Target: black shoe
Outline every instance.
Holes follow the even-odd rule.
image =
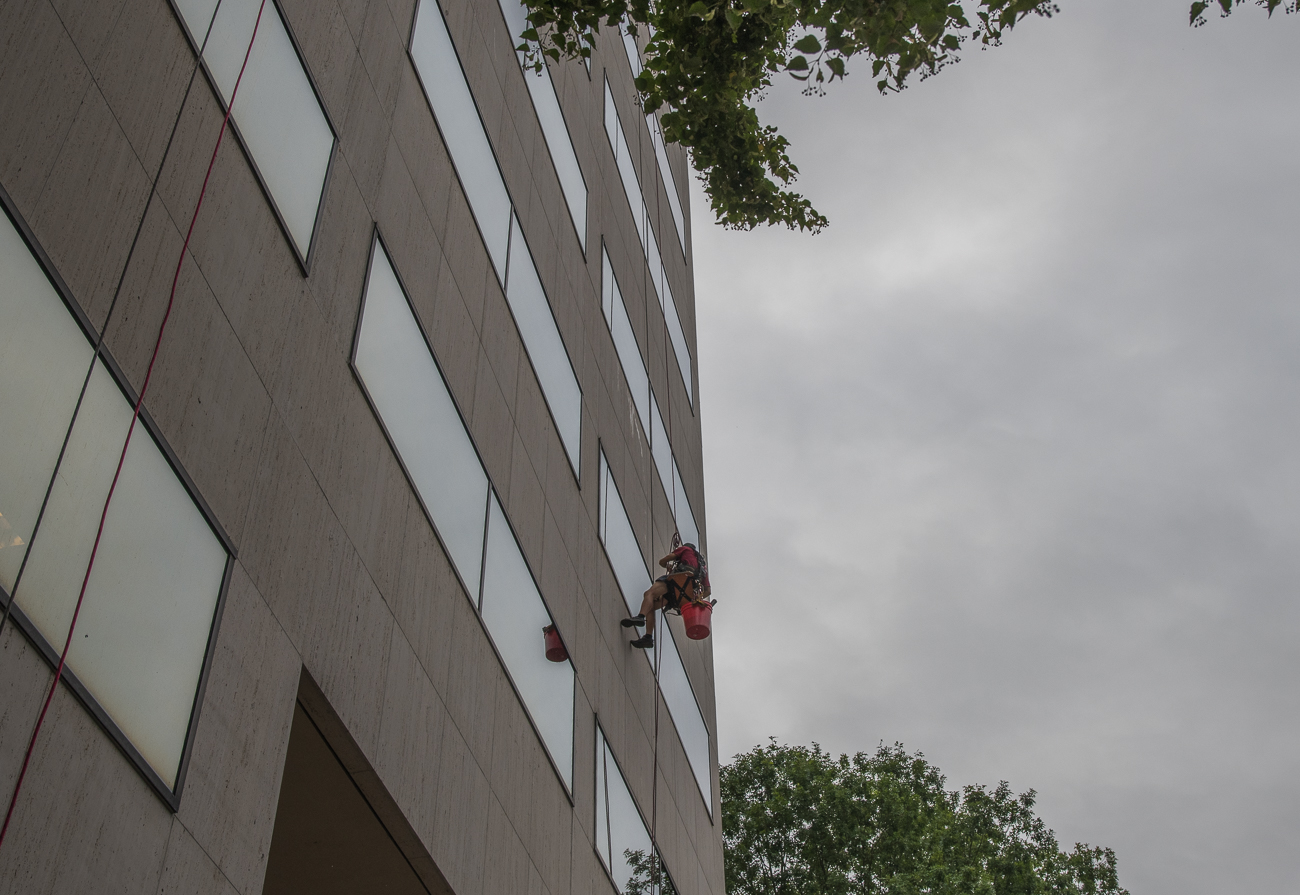
[[[638,649],[648,649],[654,647],[654,639],[653,634],[647,633],[640,638],[631,642],[631,646]]]
[[[644,615],[638,613],[638,615],[623,619],[621,623],[622,626],[627,628],[636,627],[641,627],[645,626],[646,622]]]

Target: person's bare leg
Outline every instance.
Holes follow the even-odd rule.
[[[643,601],[639,612],[646,620],[646,634],[652,634],[654,630],[655,610],[663,606],[667,590],[666,584],[662,582],[655,582],[643,595]]]

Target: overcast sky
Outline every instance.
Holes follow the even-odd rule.
[[[1062,0],[1058,18],[1025,22],[999,50],[969,53],[959,65],[888,99],[876,96],[864,67],[820,100],[781,85],[759,108],[791,138],[803,190],[833,223],[817,238],[773,229],[737,234],[713,226],[697,184],[693,209],[710,559],[719,606],[715,642],[722,761],[768,738],[853,752],[896,740],[926,753],[956,785],[1005,781],[1039,792],[1039,811],[1066,846],[1080,840],[1117,849],[1122,883],[1136,895],[1300,892],[1300,646],[1300,51],[1300,16],[1266,16],[1253,8],[1190,30],[1186,0]]]

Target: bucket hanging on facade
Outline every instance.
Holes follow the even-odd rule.
[[[552,662],[565,662],[568,658],[567,652],[554,623],[543,628],[545,639],[545,654],[547,659]]]
[[[701,640],[707,638],[711,631],[711,619],[712,605],[708,603],[684,602],[680,611],[686,630],[687,638],[694,640]]]

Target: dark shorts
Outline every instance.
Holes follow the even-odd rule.
[[[662,575],[655,581],[666,585],[665,601],[668,609],[679,611],[682,603],[691,601],[695,582],[694,576],[684,573]]]

